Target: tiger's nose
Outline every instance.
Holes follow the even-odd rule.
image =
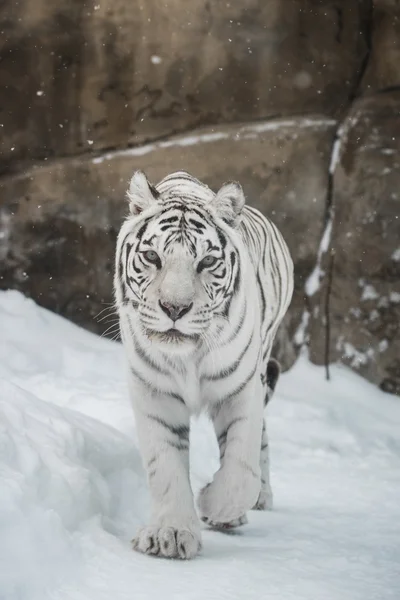
[[[167,302],[163,302],[159,301],[159,304],[164,313],[175,322],[176,321],[181,318],[189,312],[193,306],[193,303],[186,305],[176,306],[178,305],[173,305]]]

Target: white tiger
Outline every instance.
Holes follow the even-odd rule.
[[[194,558],[201,546],[201,531],[189,479],[189,416],[206,409],[212,420],[220,448],[221,465],[212,482],[201,491],[198,502],[201,519],[213,527],[234,527],[244,523],[246,510],[253,508],[264,509],[272,506],[272,495],[269,480],[268,442],[262,410],[279,374],[278,364],[269,360],[274,336],[291,300],[293,288],[293,266],[287,246],[277,228],[257,210],[246,205],[241,186],[233,182],[224,184],[217,195],[207,186],[185,172],[172,173],[154,187],[142,172],[137,171],[132,178],[128,192],[130,214],[123,224],[118,237],[114,286],[122,339],[129,364],[129,382],[142,458],[146,467],[153,505],[151,523],[139,531],[133,542],[134,548],[143,553],[180,558]]]

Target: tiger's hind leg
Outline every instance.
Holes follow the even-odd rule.
[[[273,507],[273,496],[270,481],[269,447],[265,419],[263,425],[260,460],[261,474],[261,490],[257,501],[252,510],[271,510]]]
[[[261,477],[261,489],[259,497],[253,509],[254,510],[271,510],[273,506],[273,496],[270,481],[269,447],[265,418],[263,424],[261,447],[260,457]],[[273,395],[280,373],[280,364],[274,359],[270,359],[267,366],[266,380],[267,388],[265,399],[265,407]]]
[[[214,521],[204,516],[201,517],[201,520],[211,528],[220,531],[229,531],[233,529],[244,525],[248,523],[248,520],[246,514],[243,515],[235,519],[225,522],[220,522]],[[227,438],[227,432],[225,431],[219,435],[217,441],[218,441],[220,456],[220,461],[222,462],[225,453]]]

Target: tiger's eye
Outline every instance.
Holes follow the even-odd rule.
[[[205,268],[208,268],[212,266],[216,263],[218,259],[211,255],[207,255],[209,256],[204,257],[198,266],[198,272],[199,272]]]
[[[160,261],[158,254],[154,251],[152,250],[148,250],[144,252],[143,251],[143,255],[146,260],[151,263],[156,264],[154,263],[159,263]]]

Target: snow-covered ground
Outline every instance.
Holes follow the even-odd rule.
[[[400,599],[400,399],[382,393],[344,367],[332,367],[332,383],[325,382],[323,371],[301,358],[290,372],[282,377],[269,411],[275,510],[269,513],[251,513],[248,525],[230,535],[204,530],[202,555],[190,562],[155,559],[132,552],[128,541],[147,516],[149,499],[137,447],[134,423],[125,387],[123,354],[120,345],[99,338],[42,309],[16,292],[1,292],[0,297],[0,600],[133,600],[172,599],[381,600]],[[195,491],[210,478],[217,465],[217,449],[208,422],[201,420],[192,425],[192,478]]]

